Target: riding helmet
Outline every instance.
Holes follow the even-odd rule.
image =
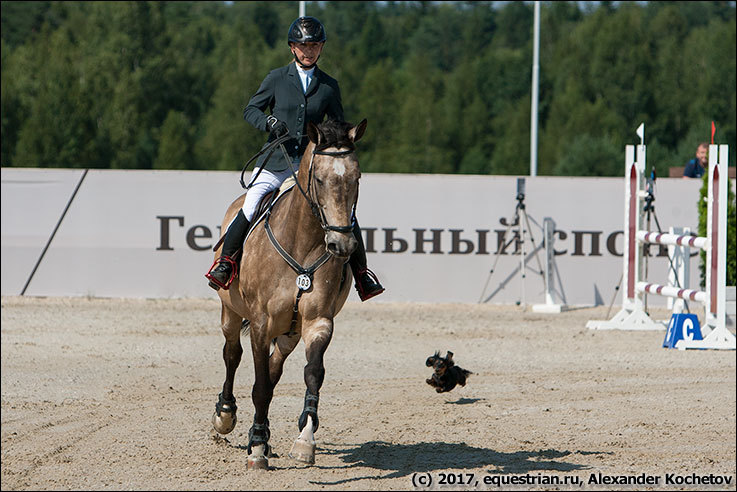
[[[288,43],[326,42],[326,35],[324,27],[318,19],[308,16],[297,18],[291,25],[288,34]]]

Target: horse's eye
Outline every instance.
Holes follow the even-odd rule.
[[[315,180],[318,185],[322,185],[323,183],[323,182],[320,178],[316,177],[315,176]]]

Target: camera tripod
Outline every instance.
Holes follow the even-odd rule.
[[[538,256],[538,248],[535,243],[531,230],[529,218],[526,211],[525,201],[525,178],[517,178],[517,199],[513,220],[508,222],[505,218],[500,219],[501,224],[507,226],[504,238],[506,238],[513,227],[519,227],[516,238],[519,244],[520,254],[520,262],[519,271],[521,274],[520,300],[515,303],[518,305],[525,306],[525,291],[526,265],[527,255],[525,247],[525,234],[529,235],[535,257],[539,268],[538,272],[541,276],[545,274]],[[484,294],[488,287],[491,277],[495,270],[500,257],[500,250],[504,250],[506,246],[502,240],[502,243],[497,245],[496,257],[493,265],[490,271],[478,302],[481,303],[490,300],[499,290],[503,288],[506,284],[518,272],[514,272],[503,282],[484,301]]]
[[[648,179],[647,177],[646,194],[644,200],[645,204],[642,211],[646,214],[646,230],[650,232],[651,222],[651,218],[654,219],[659,234],[663,233],[656,213],[654,204],[655,198],[654,193],[654,189],[656,178],[656,171],[654,166]],[[644,278],[648,279],[648,264],[649,260],[651,243],[646,241],[642,246],[643,247],[644,269]],[[680,279],[672,258],[668,254],[669,267],[673,274],[673,278],[678,288],[683,288],[680,284]],[[621,274],[619,282],[615,287],[615,291],[609,306],[607,317],[608,318],[617,294],[622,282],[624,273]],[[647,292],[643,292],[643,303],[644,311],[647,312]],[[682,302],[686,312],[690,313],[688,303],[686,299],[678,299]]]

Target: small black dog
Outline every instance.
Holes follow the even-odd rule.
[[[438,350],[434,355],[427,358],[426,362],[426,366],[434,368],[434,373],[426,382],[435,388],[438,393],[451,391],[456,385],[465,386],[467,378],[472,372],[456,366],[453,360],[453,353],[448,351],[445,357],[440,357]]]

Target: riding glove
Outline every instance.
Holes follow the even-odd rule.
[[[271,133],[277,138],[281,136],[289,133],[289,129],[287,124],[283,121],[279,120],[272,115],[267,117],[267,127]]]

